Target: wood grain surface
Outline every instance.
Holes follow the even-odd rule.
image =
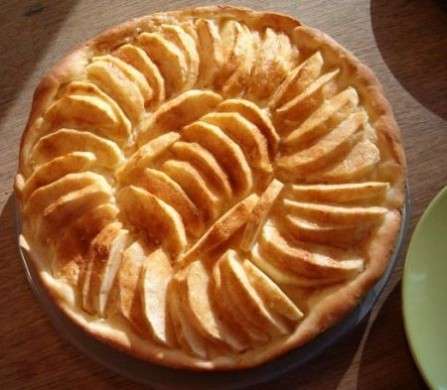
[[[140,386],[116,375],[88,359],[60,337],[40,308],[28,285],[17,254],[14,221],[14,202],[12,186],[16,168],[20,136],[29,111],[33,91],[40,77],[62,56],[79,43],[105,29],[133,17],[162,10],[215,2],[163,0],[130,0],[124,1],[96,0],[23,1],[5,0],[0,2],[0,288],[0,389],[44,388],[85,389],[117,388],[132,389]],[[327,32],[372,68],[383,84],[402,130],[409,168],[409,180],[412,204],[412,230],[429,201],[447,182],[447,9],[445,1],[425,0],[356,0],[254,1],[220,1],[221,4],[236,4],[285,12],[297,17],[303,22]],[[376,308],[361,326],[313,362],[269,384],[264,388],[361,389],[414,389],[425,388],[411,357],[404,334],[401,309],[401,277],[404,260],[403,256]]]

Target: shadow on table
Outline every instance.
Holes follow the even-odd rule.
[[[384,389],[404,389],[408,390],[417,389],[425,389],[427,388],[422,378],[419,374],[411,355],[407,342],[404,330],[402,312],[401,285],[400,281],[390,294],[380,309],[365,338],[363,350],[361,354],[357,380],[357,390],[368,390],[372,388],[379,390]],[[385,322],[388,326],[382,326]]]
[[[370,8],[372,27],[378,47],[385,62],[394,76],[409,93],[424,106],[441,117],[447,120],[447,70],[447,2],[443,0],[371,0]]]
[[[32,1],[10,0],[1,6],[0,23],[1,27],[0,50],[2,57],[0,64],[0,122],[6,114],[10,106],[26,81],[52,41],[72,9],[76,4],[78,0],[40,1]]]

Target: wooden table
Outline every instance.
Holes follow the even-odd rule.
[[[19,140],[30,106],[33,91],[40,77],[60,57],[74,46],[106,28],[136,16],[164,9],[172,9],[211,2],[163,0],[129,0],[125,1],[91,0],[27,1],[9,0],[0,2],[0,312],[0,387],[4,389],[31,388],[136,388],[140,386],[112,373],[86,358],[57,334],[39,306],[28,285],[17,254],[14,221],[13,178],[15,174]],[[375,71],[384,86],[402,130],[408,159],[412,207],[412,229],[428,203],[447,181],[447,12],[445,1],[413,0],[356,0],[255,1],[219,1],[286,12],[296,16],[305,23],[324,30],[352,51]],[[329,389],[335,388],[386,389],[402,389],[425,388],[412,360],[404,334],[401,309],[401,291],[403,256],[379,303],[362,326],[310,364],[270,384],[265,387]]]

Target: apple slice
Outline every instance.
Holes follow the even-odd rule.
[[[262,100],[270,97],[280,84],[290,73],[298,57],[298,50],[292,46],[289,38],[285,33],[277,32],[270,28],[266,28],[262,36],[262,40],[251,76],[256,82],[251,83],[248,92],[250,95]]]
[[[89,210],[76,219],[61,231],[56,231],[57,240],[54,240],[55,254],[52,260],[51,267],[53,276],[57,278],[62,278],[70,283],[74,286],[79,286],[83,285],[82,279],[85,260],[85,255],[89,248],[91,242],[106,226],[115,221],[119,210],[111,204],[103,204]]]
[[[328,93],[331,93],[335,88],[334,81],[340,70],[337,69],[324,74],[307,86],[305,90],[287,103],[276,110],[278,117],[282,119],[286,119],[290,121],[302,121],[313,111],[320,105]]]
[[[325,244],[330,244],[336,247],[342,247],[351,246],[359,242],[368,232],[371,229],[372,225],[367,223],[361,224],[345,225],[311,222],[305,219],[289,215],[285,217],[288,228],[288,232],[297,239],[304,241],[310,241]]]
[[[272,109],[284,105],[295,97],[302,93],[309,84],[310,84],[320,75],[324,62],[323,57],[319,51],[309,57],[295,68],[282,83],[273,95],[269,103],[269,107]]]
[[[90,152],[73,152],[59,157],[58,157],[48,162],[38,166],[31,176],[27,179],[21,193],[21,197],[23,201],[26,201],[31,194],[37,189],[57,180],[71,173],[83,172],[94,166],[96,159],[95,155]]]
[[[322,278],[314,279],[300,276],[294,273],[282,268],[261,254],[259,244],[255,244],[252,249],[250,260],[275,282],[281,285],[288,285],[305,288],[322,287],[341,281],[337,278]]]
[[[364,140],[357,143],[343,160],[333,165],[306,177],[306,182],[316,182],[320,181],[333,182],[354,181],[363,178],[371,172],[380,161],[380,152],[376,145],[368,140]]]
[[[134,178],[133,173],[139,171],[148,167],[151,163],[154,160],[171,147],[181,136],[175,132],[169,132],[151,140],[146,144],[140,147],[128,160],[126,164],[119,168],[116,174],[119,181],[123,184],[129,183]]]
[[[73,81],[66,86],[64,94],[59,103],[54,103],[45,114],[45,120],[51,123],[52,128],[73,127],[80,130],[85,130],[99,133],[122,143],[127,141],[131,133],[131,125],[128,119],[117,102],[99,88],[93,83],[86,81]]]
[[[232,332],[238,342],[244,350],[249,348],[253,345],[261,345],[266,343],[269,339],[268,335],[257,328],[253,328],[243,313],[238,307],[239,305],[233,302],[228,291],[228,287],[223,281],[219,264],[221,263],[217,262],[213,268],[211,283],[211,296],[214,304],[224,325]]]
[[[153,94],[152,88],[150,86],[143,74],[134,67],[128,64],[124,61],[117,57],[110,55],[103,55],[101,56],[93,57],[92,61],[103,61],[108,62],[121,71],[126,77],[130,81],[135,84],[139,91],[145,103],[151,99]]]
[[[384,199],[388,190],[390,187],[389,183],[374,181],[369,181],[369,182],[334,184],[297,185],[292,185],[289,190],[290,193],[294,200],[313,202],[324,202],[347,203],[352,202],[377,200]]]
[[[235,112],[240,114],[248,120],[258,127],[259,131],[263,134],[267,141],[270,154],[272,158],[276,153],[279,142],[279,137],[269,117],[265,111],[261,109],[254,103],[248,100],[242,99],[228,99],[221,102],[217,108],[218,112]]]
[[[309,147],[299,151],[291,155],[285,155],[278,160],[278,167],[292,173],[296,177],[300,177],[328,165],[328,164],[349,151],[352,147],[355,139],[354,135],[361,127],[367,119],[366,113],[361,111],[352,114],[337,127],[319,139],[316,143]]]
[[[236,251],[228,250],[219,261],[219,265],[223,282],[226,286],[233,302],[241,311],[252,327],[256,328],[267,333],[271,336],[287,335],[288,330],[284,322],[273,316],[267,309],[259,295],[249,281],[243,267],[237,257]]]
[[[182,348],[203,359],[207,358],[208,354],[205,340],[192,326],[185,312],[185,308],[181,299],[185,292],[179,279],[183,277],[177,274],[171,281],[169,285],[169,295],[168,299],[169,305],[169,312],[172,322],[177,342],[182,346]]]
[[[175,160],[167,160],[162,165],[161,169],[182,187],[188,196],[194,203],[203,216],[203,219],[207,222],[214,220],[219,215],[221,203],[219,199],[211,190],[196,168],[188,162]]]
[[[165,81],[166,92],[168,97],[174,93],[179,92],[183,90],[188,79],[188,66],[184,54],[181,49],[177,47],[174,43],[165,38],[160,33],[148,33],[144,32],[138,36],[138,41],[149,56],[155,63],[157,65],[163,76]]]
[[[39,188],[29,197],[24,206],[24,214],[41,214],[48,206],[56,201],[63,196],[71,192],[76,191],[93,184],[100,183],[100,185],[107,189],[108,193],[112,191],[103,176],[92,172],[80,172],[78,173],[70,173],[57,180]]]
[[[118,57],[132,66],[142,74],[143,74],[153,91],[152,102],[156,104],[165,101],[165,85],[164,80],[158,68],[148,56],[144,50],[132,44],[126,44],[119,47],[115,53]]]
[[[284,187],[283,183],[276,179],[274,179],[262,194],[259,199],[248,220],[241,240],[240,247],[242,250],[249,251],[252,247],[257,239],[259,233],[262,228],[273,205]]]
[[[210,295],[210,277],[206,269],[201,261],[197,261],[190,264],[187,270],[184,282],[185,294],[182,298],[184,306],[193,325],[201,335],[213,343],[219,345],[227,345],[237,352],[246,349],[246,345],[242,343],[239,339],[221,320],[215,312],[216,308],[213,305]]]
[[[298,275],[313,279],[324,278],[322,279],[331,278],[332,279],[339,278],[340,281],[353,276],[363,270],[363,259],[336,260],[327,255],[316,252],[315,249],[321,249],[313,247],[314,251],[310,251],[296,246],[292,243],[288,241],[282,236],[274,225],[270,224],[266,224],[263,229],[260,243],[263,250],[271,261],[273,261],[277,266],[285,271],[293,272]]]
[[[226,174],[213,155],[206,149],[197,143],[194,143],[178,141],[171,148],[172,153],[178,158],[189,162],[199,170],[201,174],[213,189],[220,194],[222,194],[229,199],[231,199],[233,194],[230,182]]]
[[[167,296],[168,285],[172,277],[173,272],[170,262],[169,256],[160,248],[151,253],[145,260],[143,266],[140,281],[140,291],[143,310],[146,322],[151,330],[152,335],[157,342],[163,345],[173,345],[172,332],[170,328],[169,319],[167,312],[168,301]]]
[[[289,213],[296,216],[331,224],[340,224],[347,225],[352,224],[375,223],[380,222],[385,214],[387,213],[387,209],[382,207],[352,207],[336,206],[293,201],[288,199],[284,199],[284,206]]]
[[[198,121],[184,128],[182,132],[182,136],[186,141],[196,142],[211,152],[225,170],[232,184],[232,187],[237,195],[241,196],[247,194],[253,186],[253,179],[250,167],[240,147],[218,127],[206,122]]]
[[[256,57],[256,41],[254,38],[254,34],[244,25],[240,25],[241,29],[237,28],[237,38],[232,52],[227,62],[224,61],[221,76],[217,78],[217,83],[222,89],[223,93],[227,96],[236,96],[242,94],[247,89],[250,79],[252,70]]]
[[[180,216],[175,209],[150,193],[138,187],[132,186],[128,186],[121,189],[118,194],[117,199],[123,213],[132,224],[146,234],[147,239],[154,243],[162,243],[166,248],[174,262],[184,250],[187,243],[186,238],[185,229]]]
[[[117,276],[117,287],[118,295],[117,304],[120,312],[132,325],[140,334],[144,335],[148,332],[142,309],[141,297],[139,293],[139,280],[141,276],[142,266],[147,256],[145,248],[140,242],[136,241],[123,251],[121,263]]]
[[[187,76],[187,80],[185,85],[185,89],[190,89],[196,84],[198,76],[199,70],[199,66],[200,60],[195,41],[183,28],[177,25],[163,24],[161,26],[161,30],[165,37],[169,40],[173,42],[180,48],[183,50],[185,57],[189,70]]]
[[[179,130],[183,127],[195,121],[218,105],[223,100],[220,95],[208,90],[190,90],[181,94],[175,98],[161,105],[144,126],[138,140],[140,145],[145,142],[150,138],[168,131]]]
[[[98,165],[107,168],[114,168],[123,162],[124,157],[122,151],[115,143],[111,141],[88,132],[80,131],[69,129],[60,129],[60,130],[42,137],[33,148],[30,159],[33,164],[40,164],[48,161],[60,156],[76,151],[90,152],[95,154]]]
[[[221,68],[223,61],[223,55],[221,39],[218,27],[213,21],[205,19],[198,19],[196,22],[197,34],[199,43],[198,47],[200,56],[200,63],[198,84],[206,87],[212,84],[216,75]]]
[[[245,154],[250,165],[267,172],[271,172],[272,170],[267,147],[267,142],[265,138],[256,126],[238,113],[209,113],[201,118],[202,121],[218,126],[220,128],[233,139],[236,143],[240,145]]]
[[[321,106],[314,111],[299,127],[291,132],[284,140],[285,143],[289,145],[293,145],[309,141],[317,137],[325,134],[334,128],[350,114],[358,106],[359,98],[355,88],[349,87],[331,98],[323,102]]]
[[[250,215],[258,200],[257,194],[251,194],[251,195],[242,200],[234,206],[216,221],[205,233],[184,255],[181,260],[184,265],[196,259],[197,257],[206,253],[217,247],[227,240],[240,228],[246,223]]]
[[[277,285],[261,271],[248,260],[243,260],[243,267],[246,273],[248,280],[262,299],[268,310],[278,314],[290,321],[295,325],[302,319],[304,315],[299,309]]]
[[[204,221],[201,215],[200,211],[178,183],[165,173],[154,169],[147,168],[136,175],[133,184],[138,185],[165,202],[174,208],[180,215],[185,226],[186,231],[194,236],[198,236],[201,235],[204,229]]]
[[[128,234],[126,230],[121,229],[121,224],[117,222],[106,226],[91,243],[87,265],[87,269],[82,290],[82,305],[84,310],[92,314],[97,314],[103,317],[106,315],[106,308],[110,291],[121,263],[122,253],[127,244]]]
[[[145,100],[134,80],[129,78],[128,75],[131,74],[131,67],[122,61],[111,56],[94,57],[92,62],[86,67],[86,71],[88,79],[97,85],[117,102],[133,123],[139,123],[143,114]],[[148,84],[140,73],[139,81],[145,83],[147,88],[149,88]],[[136,70],[133,70],[133,77],[135,77]]]
[[[47,207],[43,212],[43,219],[39,229],[39,234],[41,238],[46,237],[53,237],[67,222],[97,206],[110,202],[112,195],[110,191],[110,187],[99,182],[69,193],[61,197]]]

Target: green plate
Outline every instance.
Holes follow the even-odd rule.
[[[447,390],[447,186],[433,199],[417,225],[409,246],[403,279],[403,308],[405,328],[413,356],[419,368],[427,383],[434,389]]]

